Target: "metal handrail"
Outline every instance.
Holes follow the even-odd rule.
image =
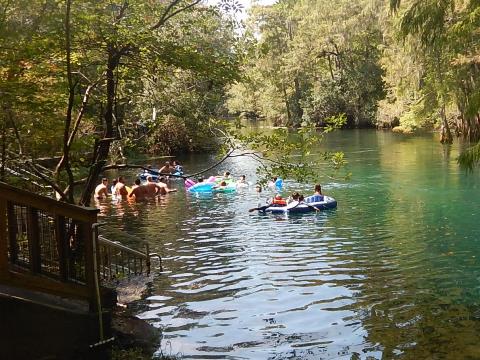
[[[145,259],[146,260],[149,258],[148,253],[143,253],[137,250],[132,249],[126,246],[113,241],[106,239],[104,236],[100,235],[98,236],[99,244],[102,245],[107,245],[114,248],[124,251]]]

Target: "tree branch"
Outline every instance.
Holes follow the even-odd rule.
[[[34,163],[30,161],[26,161],[25,164],[29,166],[34,173],[47,184],[53,188],[60,196],[61,200],[66,201],[68,201],[67,196],[65,193],[56,182],[52,180],[48,177],[43,174],[42,172],[37,169],[35,164]]]
[[[172,17],[176,15],[181,12],[185,11],[190,8],[194,7],[196,5],[202,1],[200,0],[196,0],[189,4],[184,7],[181,8],[170,13],[175,6],[179,4],[182,0],[173,0],[167,7],[165,11],[162,15],[158,22],[154,25],[150,27],[150,30],[155,30],[159,28],[163,25]]]
[[[70,148],[73,142],[75,136],[77,132],[85,111],[90,95],[91,90],[92,90],[96,87],[97,83],[98,82],[95,83],[88,86],[85,92],[79,112],[78,112],[74,126],[67,142],[67,150],[70,150]]]
[[[116,21],[118,21],[122,19],[124,17],[126,9],[128,8],[128,1],[124,1],[121,8],[120,9],[119,13],[115,18]]]

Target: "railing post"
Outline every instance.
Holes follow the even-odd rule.
[[[150,244],[146,243],[146,261],[147,272],[147,276],[150,275],[151,262],[150,259],[149,245]]]
[[[7,208],[8,230],[8,238],[9,244],[10,258],[9,259],[11,263],[16,263],[18,259],[18,254],[17,233],[18,229],[17,228],[17,221],[15,213],[13,204],[7,201]]]
[[[85,255],[85,279],[87,288],[90,311],[95,312],[97,311],[97,305],[95,283],[95,276],[96,276],[94,268],[94,254],[93,249],[94,243],[93,238],[92,223],[86,223],[84,222],[80,224],[82,239],[86,242],[84,243]]]
[[[7,201],[3,199],[0,199],[0,272],[6,272],[8,269],[8,242],[7,221]]]
[[[28,206],[27,211],[27,235],[29,247],[29,258],[30,270],[34,273],[41,273],[41,251],[39,239],[39,233],[38,214],[37,209]]]
[[[69,244],[68,243],[68,239],[66,239],[65,222],[65,217],[57,215],[55,217],[55,235],[58,254],[59,270],[60,280],[66,282],[68,279],[68,253],[69,255],[68,248]]]

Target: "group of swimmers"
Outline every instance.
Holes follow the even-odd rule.
[[[103,178],[101,183],[95,188],[95,199],[103,199],[110,195],[114,196],[118,199],[126,199],[126,198],[138,200],[142,200],[160,195],[165,195],[171,192],[177,191],[177,189],[170,189],[166,183],[166,177],[161,177],[156,183],[151,176],[148,176],[146,183],[142,184],[139,178],[137,178],[131,188],[127,187],[123,176],[121,176],[117,179],[114,179],[110,188],[110,193],[108,190],[108,178]]]

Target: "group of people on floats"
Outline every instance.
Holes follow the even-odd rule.
[[[123,176],[113,179],[110,187],[108,178],[103,178],[101,182],[95,189],[94,195],[96,199],[103,199],[111,196],[117,199],[121,199],[142,200],[178,191],[171,188],[167,185],[168,177],[162,174],[173,174],[181,172],[183,175],[183,169],[179,162],[175,161],[172,162],[168,161],[157,171],[153,171],[163,175],[156,177],[152,171],[150,166],[145,169],[146,182],[142,183],[139,177],[136,179],[131,187],[127,186]],[[323,201],[322,189],[320,184],[316,184],[314,188],[314,194],[306,198],[302,194],[295,192],[285,199],[278,193],[272,198],[267,201],[267,205],[254,208],[248,211],[260,210],[264,210],[269,207],[286,206],[294,202],[306,204]],[[217,183],[213,188],[218,190],[233,185],[237,187],[247,187],[251,184],[247,183],[246,175],[241,175],[236,182],[228,170],[221,177],[215,177]],[[281,190],[283,183],[282,179],[274,176],[268,183],[266,187],[276,190]],[[185,184],[186,188],[207,181],[200,177],[195,183],[192,179],[185,178]],[[262,186],[258,183],[255,187],[256,191],[260,197],[262,190]]]
[[[203,177],[198,177],[196,182],[189,178],[185,179],[185,187],[188,189],[195,185],[201,184],[205,182],[209,182],[211,183],[215,182],[217,184],[212,189],[221,189],[233,184],[237,187],[247,187],[250,185],[246,179],[246,175],[241,175],[236,182],[233,177],[228,170],[221,176],[217,177],[213,176],[205,180]]]
[[[277,194],[272,198],[268,200],[266,205],[261,206],[259,201],[259,206],[256,208],[249,209],[249,212],[256,211],[256,210],[263,211],[270,207],[282,207],[287,206],[291,204],[297,205],[304,204],[307,206],[312,206],[316,211],[320,210],[309,204],[324,201],[324,196],[322,193],[322,189],[320,184],[316,184],[314,187],[314,194],[309,196],[306,199],[304,195],[297,192],[292,193],[288,198],[284,198],[279,194]],[[260,194],[263,188],[259,185],[256,185],[256,190],[260,198]]]
[[[150,164],[144,171],[145,174],[151,174],[156,175],[156,173],[161,174],[172,174],[180,176],[183,175],[184,171],[182,165],[176,160],[171,161],[173,162],[167,161],[165,162],[163,166],[159,169],[158,170],[154,170]]]

